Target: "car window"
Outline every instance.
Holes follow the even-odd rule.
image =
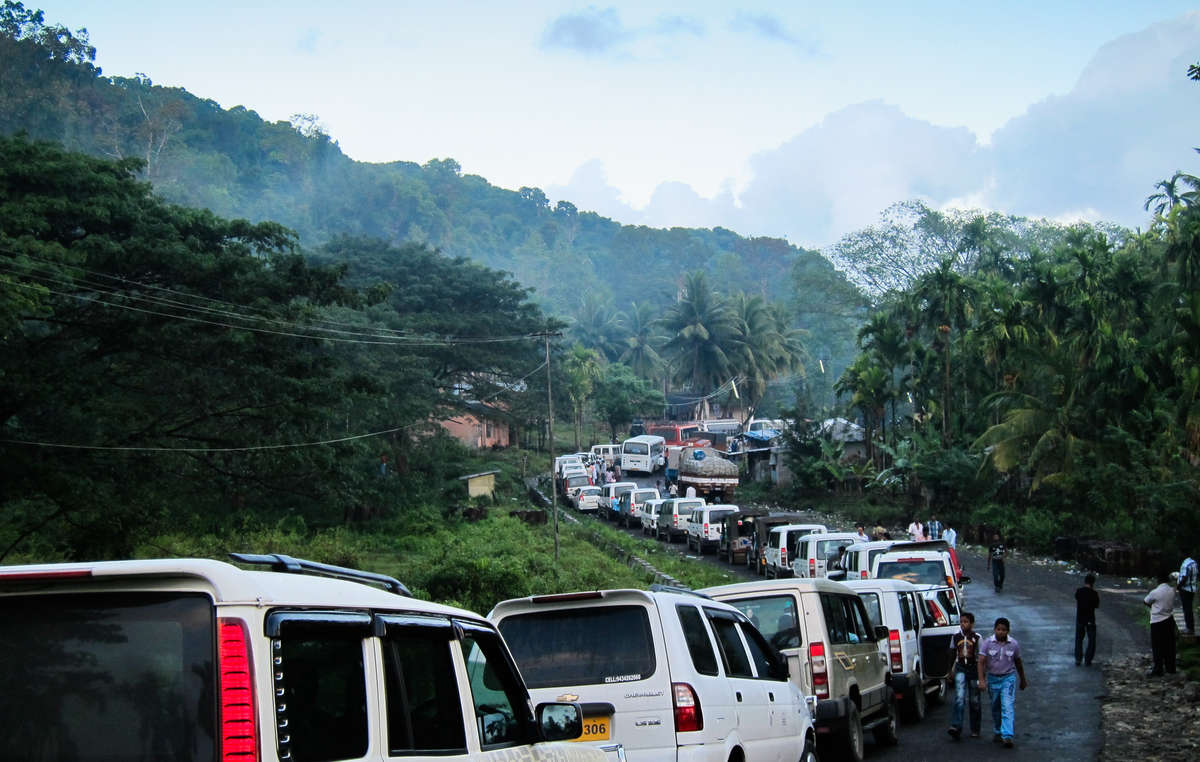
[[[853,540],[849,539],[843,539],[839,540],[824,540],[815,542],[815,558],[827,560],[836,559],[838,555],[840,548],[853,544]]]
[[[716,655],[703,620],[696,606],[677,605],[676,610],[694,668],[701,674],[714,676],[719,673]]]
[[[954,625],[959,623],[960,612],[957,597],[951,589],[947,588],[939,589],[923,593],[924,597],[933,601],[948,618],[948,624]]]
[[[473,627],[465,631],[459,642],[467,667],[474,708],[474,724],[482,747],[486,749],[530,743],[536,737],[532,730],[532,720],[529,716],[529,701],[518,679],[508,666],[500,639],[494,634]]]
[[[882,549],[872,550],[868,552],[868,563],[866,564],[866,568],[869,569],[873,566],[875,559],[886,550]]]
[[[279,639],[276,653],[283,694],[277,697],[277,708],[287,707],[285,715],[290,733],[289,747],[293,758],[319,762],[358,758],[366,753],[368,742],[367,702],[363,661],[363,642],[360,637],[340,636],[336,633],[325,634],[319,631],[305,631],[293,636],[286,633]]]
[[[733,618],[709,611],[708,617],[716,635],[727,677],[753,677],[749,657],[738,633],[737,623]]]
[[[770,647],[760,632],[749,623],[742,622],[738,625],[749,652],[757,677],[761,679],[786,680],[787,674],[780,661],[775,650]]]
[[[858,595],[863,602],[869,619],[872,626],[886,624],[883,620],[880,603],[880,598],[877,593],[863,592]]]
[[[759,597],[724,601],[739,609],[764,636],[773,648],[781,650],[787,648],[800,648],[803,644],[797,616],[795,599],[790,595]]]
[[[862,601],[856,596],[842,596],[846,608],[847,622],[851,642],[869,642],[874,640]]]
[[[916,621],[914,615],[910,593],[899,594],[899,601],[901,609],[902,625],[905,631],[914,631]]]
[[[388,746],[390,755],[410,754],[414,752],[465,753],[466,745],[461,704],[451,653],[451,641],[445,633],[432,631],[427,628],[413,628],[389,635],[383,641],[387,714]]]
[[[883,579],[898,579],[917,584],[944,584],[946,576],[944,565],[940,560],[922,560],[920,561],[881,561],[878,566],[876,577]]]
[[[0,671],[6,683],[0,693],[0,759],[69,759],[88,762],[145,758],[148,743],[155,744],[155,757],[163,759],[215,759],[217,742],[213,733],[217,690],[214,667],[217,626],[211,598],[202,594],[149,593],[127,594],[91,594],[0,597]]]
[[[846,612],[841,596],[822,593],[820,598],[828,632],[830,642],[836,644],[844,644],[849,642],[849,626],[846,620]]]
[[[771,532],[769,536],[768,543],[768,547],[775,549],[780,547],[780,539],[783,532]]]
[[[655,653],[647,610],[643,605],[629,605],[555,610],[508,616],[500,622],[499,628],[509,646],[527,684],[531,688],[619,683],[646,679],[655,673]]]

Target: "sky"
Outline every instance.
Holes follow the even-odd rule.
[[[1146,224],[1142,203],[1157,181],[1180,169],[1199,174],[1200,84],[1185,79],[1186,64],[1200,61],[1200,14],[1187,2],[1133,3],[1113,0],[992,3],[975,10],[960,2],[671,2],[604,3],[346,0],[342,2],[163,2],[46,0],[47,22],[87,28],[106,75],[140,74],[230,107],[242,105],[273,121],[313,113],[349,157],[372,162],[449,158],[500,187],[540,186],[551,196],[629,223],[729,227],[748,235],[783,235],[795,243],[819,247],[871,222],[891,203],[918,197],[937,207],[977,207],[1058,219],[1104,219],[1132,226]]]

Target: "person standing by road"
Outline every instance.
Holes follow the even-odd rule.
[[[668,491],[671,498],[675,498],[678,497],[678,486],[676,482],[672,481],[669,486]]]
[[[963,612],[960,617],[960,632],[953,635],[951,642],[951,656],[954,666],[948,679],[952,681],[955,689],[955,701],[952,712],[951,725],[948,732],[956,741],[960,736],[963,728],[964,714],[969,708],[970,734],[973,739],[979,737],[981,726],[981,703],[980,692],[975,673],[981,639],[980,635],[973,630],[975,618],[971,612]]]
[[[981,643],[978,661],[978,684],[980,691],[987,690],[990,696],[994,735],[993,741],[1002,742],[1005,747],[1012,748],[1015,724],[1015,697],[1019,679],[1019,690],[1025,690],[1027,686],[1019,643],[1009,635],[1011,627],[1008,618],[1000,617],[995,621],[993,635]]]
[[[1007,550],[998,532],[993,534],[992,543],[989,548],[988,555],[988,568],[992,573],[995,591],[1001,592],[1005,579],[1005,565]]]
[[[1146,596],[1144,602],[1150,609],[1151,633],[1151,642],[1153,665],[1148,677],[1163,676],[1165,666],[1166,674],[1174,674],[1176,670],[1175,635],[1176,627],[1173,615],[1175,591],[1170,584],[1170,575],[1165,571],[1161,571],[1158,576],[1159,585]]]
[[[1085,576],[1084,585],[1076,590],[1075,597],[1077,606],[1074,656],[1076,667],[1083,663],[1091,667],[1096,649],[1096,618],[1095,613],[1100,603],[1098,594],[1094,588],[1096,578],[1094,574],[1089,574]],[[1087,647],[1085,654],[1083,643],[1086,634],[1087,640]]]
[[[874,527],[872,536],[875,541],[881,541],[887,538],[887,530],[880,523]]]
[[[942,531],[942,539],[947,542],[948,546],[951,548],[956,548],[957,532],[952,527],[948,526]]]
[[[937,519],[936,515],[931,514],[931,519],[926,528],[927,539],[932,540],[938,540],[942,539],[944,525]]]
[[[1183,609],[1186,630],[1189,635],[1195,635],[1194,602],[1198,579],[1200,573],[1196,560],[1189,555],[1183,562],[1180,569],[1178,581],[1178,589]]]
[[[868,542],[871,540],[868,536],[865,531],[865,526],[861,523],[856,525],[856,542]]]
[[[919,542],[925,540],[925,526],[916,518],[914,518],[907,528],[911,540]]]

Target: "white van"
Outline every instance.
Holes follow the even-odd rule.
[[[841,548],[850,546],[858,541],[857,533],[825,532],[802,536],[797,540],[794,553],[790,558],[794,576],[801,578],[822,578],[834,571],[834,563],[838,558]],[[845,578],[844,573],[838,576]]]
[[[620,466],[623,473],[635,472],[652,473],[665,466],[665,441],[662,436],[644,435],[625,440],[621,446],[621,461]]]
[[[871,571],[875,558],[888,550],[899,541],[895,540],[877,540],[879,541],[859,542],[847,547],[846,568],[846,580],[871,579]]]
[[[773,527],[769,533],[763,554],[765,575],[773,578],[792,576],[791,560],[795,555],[799,538],[810,533],[822,533],[826,531],[826,526],[819,524],[806,524],[798,523]]]
[[[620,743],[629,762],[725,762],[729,760],[754,760],[762,762],[815,762],[811,709],[797,686],[789,681],[786,664],[745,616],[732,606],[694,594],[656,586],[650,590],[606,590],[531,597],[500,602],[488,615],[508,642],[534,701],[556,701],[568,696],[583,707],[583,743]]]
[[[509,758],[537,762],[604,762],[605,753],[576,743],[546,744],[545,738],[572,739],[581,735],[583,710],[574,701],[534,706],[506,645],[491,622],[471,612],[410,597],[406,588],[393,578],[276,555],[237,555],[235,561],[265,569],[256,572],[208,559],[163,559],[0,567],[0,640],[10,652],[5,662],[4,712],[0,712],[0,759],[368,760],[491,762]]]
[[[719,544],[723,530],[725,517],[741,512],[737,505],[719,504],[721,505],[708,505],[693,510],[688,520],[686,530],[686,542],[689,550],[695,547],[697,553],[703,555],[710,549],[715,549]]]
[[[593,461],[597,462],[601,462],[606,465],[611,465],[619,463],[621,454],[622,445],[618,444],[599,444],[591,446],[590,451]]]
[[[676,538],[686,536],[688,518],[693,511],[706,505],[705,498],[671,498],[660,503],[655,529],[655,538],[670,543],[674,542]]]

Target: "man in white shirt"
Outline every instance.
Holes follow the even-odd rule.
[[[1180,569],[1178,581],[1178,588],[1183,609],[1186,630],[1189,635],[1195,635],[1195,625],[1193,608],[1199,573],[1197,561],[1189,555],[1183,562]]]
[[[1175,589],[1169,584],[1170,575],[1164,571],[1158,574],[1159,585],[1145,597],[1144,602],[1150,609],[1151,639],[1153,666],[1147,676],[1162,676],[1165,670],[1167,674],[1174,674],[1176,670],[1175,635],[1175,624],[1173,616]]]
[[[911,540],[919,542],[925,540],[925,527],[918,519],[914,518],[907,528]]]
[[[862,524],[858,524],[856,527],[856,538],[857,542],[869,542],[870,538],[865,531],[865,526]]]
[[[957,532],[951,527],[947,526],[942,533],[942,539],[952,548],[956,548]]]

